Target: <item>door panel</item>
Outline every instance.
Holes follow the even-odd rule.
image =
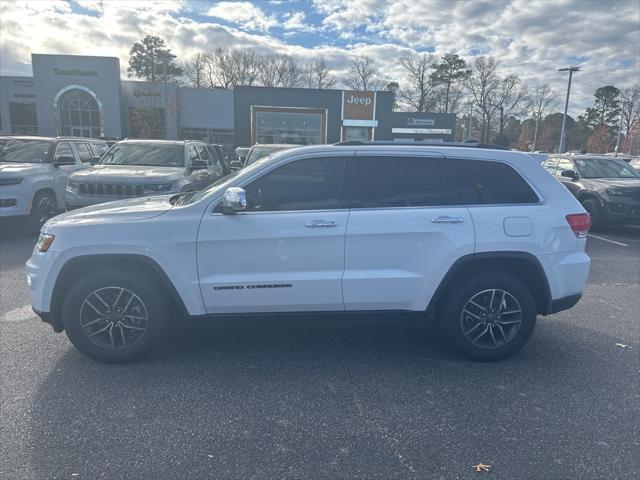
[[[287,161],[246,185],[240,185],[246,192],[248,211],[232,215],[217,213],[206,213],[200,227],[198,241],[198,264],[201,290],[208,313],[344,310],[341,281],[344,268],[344,241],[349,211],[341,206],[347,157],[330,158],[306,158]]]
[[[343,279],[345,310],[424,310],[443,277],[456,259],[464,255],[473,253],[474,239],[474,228],[468,211],[465,207],[369,209],[351,210],[345,245],[345,273]]]
[[[360,173],[356,177],[360,185],[356,188],[345,241],[345,272],[343,278],[343,292],[346,310],[424,310],[443,276],[456,259],[474,251],[474,229],[468,210],[460,205],[456,194],[445,187],[440,154],[425,154],[410,156],[400,150],[397,155],[368,153],[359,160]]]
[[[207,214],[201,224],[198,239],[198,263],[202,295],[208,313],[302,311],[344,310],[341,280],[344,268],[344,238],[347,222],[348,210],[336,211],[266,212],[231,215]],[[328,227],[307,227],[316,220],[336,225]]]

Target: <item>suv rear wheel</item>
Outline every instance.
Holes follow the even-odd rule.
[[[81,279],[70,289],[62,308],[63,324],[67,335],[76,348],[92,359],[107,363],[120,363],[138,359],[160,340],[167,328],[169,309],[154,282],[145,277],[117,271],[112,270],[104,272],[96,273]]]
[[[441,330],[446,339],[461,353],[472,360],[483,361],[494,361],[506,358],[521,349],[529,339],[534,329],[537,315],[536,303],[529,289],[517,278],[508,274],[482,274],[470,278],[462,282],[445,298],[439,321]]]

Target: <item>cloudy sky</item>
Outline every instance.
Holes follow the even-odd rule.
[[[0,2],[0,75],[31,75],[30,53],[49,53],[118,56],[125,77],[130,45],[147,33],[162,36],[179,59],[220,46],[255,49],[259,51],[287,53],[303,60],[322,56],[338,71],[346,70],[350,56],[364,54],[372,57],[390,80],[402,81],[402,71],[398,66],[398,59],[410,52],[457,53],[469,60],[478,55],[493,55],[499,60],[502,74],[517,73],[528,83],[547,82],[564,93],[566,78],[555,69],[571,64],[583,66],[583,71],[576,75],[572,97],[572,111],[577,112],[589,105],[595,88],[610,83],[622,88],[640,78],[640,2],[636,0],[471,0],[345,0],[177,1],[85,0],[51,1],[30,1]]]

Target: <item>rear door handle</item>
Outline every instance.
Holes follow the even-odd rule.
[[[335,227],[339,226],[339,222],[335,221],[315,220],[306,223],[305,226],[308,228],[328,228]]]
[[[439,216],[434,218],[430,221],[433,223],[460,223],[464,222],[464,218],[462,217],[443,216]]]

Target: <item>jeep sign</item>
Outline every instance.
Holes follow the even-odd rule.
[[[374,120],[375,92],[367,91],[343,91],[343,120]]]

